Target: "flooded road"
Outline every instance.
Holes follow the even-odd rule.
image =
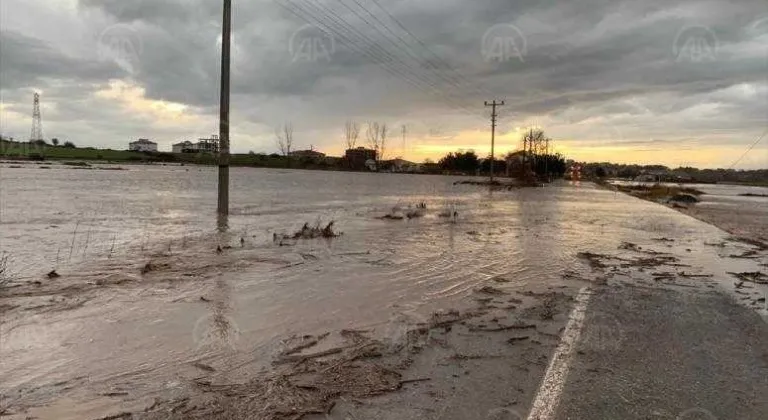
[[[624,242],[676,256],[694,271],[709,274],[726,289],[735,281],[727,272],[759,272],[766,258],[728,258],[751,250],[750,246],[730,240],[728,233],[671,209],[588,184],[557,183],[541,188],[490,192],[475,186],[453,185],[459,178],[415,175],[233,169],[230,232],[215,232],[215,168],[131,167],[124,171],[26,168],[0,168],[0,241],[15,274],[10,298],[0,300],[0,387],[5,405],[42,419],[97,418],[121,409],[132,410],[151,405],[154,397],[183,395],[204,364],[234,382],[265,369],[286,337],[349,328],[371,328],[384,337],[402,334],[404,325],[422,321],[434,310],[461,307],[475,288],[492,278],[504,277],[503,287],[512,290],[533,284],[555,286],[581,281],[572,279],[588,269],[579,252],[614,253]],[[306,224],[333,222],[342,235],[336,238],[289,241],[281,246],[273,242],[274,234],[292,234]],[[400,220],[379,219],[397,205],[404,209],[424,203],[428,209],[423,217]],[[45,274],[54,268],[62,277],[48,280]],[[457,212],[456,220],[439,214]]]

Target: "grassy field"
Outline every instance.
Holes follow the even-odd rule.
[[[63,161],[71,163],[81,161],[91,162],[134,163],[171,163],[209,165],[217,165],[217,157],[209,153],[138,152],[122,150],[63,147],[65,146],[37,145],[25,143],[2,141],[0,145],[0,159],[35,161]],[[345,169],[341,158],[327,157],[323,159],[301,158],[293,158],[273,154],[269,155],[251,153],[247,154],[231,154],[230,161],[232,166],[310,169],[341,170]]]

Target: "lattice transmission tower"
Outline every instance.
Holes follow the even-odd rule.
[[[33,107],[32,126],[30,140],[30,142],[41,141],[43,140],[42,121],[40,109],[40,97],[39,93],[34,93]]]

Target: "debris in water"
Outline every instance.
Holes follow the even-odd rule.
[[[215,370],[214,368],[208,365],[199,362],[196,362],[192,363],[193,366],[206,371],[210,372],[214,372]]]
[[[642,247],[630,242],[622,242],[620,246],[617,248],[627,250],[638,251],[638,252],[642,250]]]
[[[58,278],[61,276],[55,271],[57,270],[53,270],[46,274],[49,279],[53,279]]]
[[[661,238],[652,238],[652,240],[664,242],[673,242],[676,240],[664,237],[659,237]]]
[[[730,258],[751,259],[757,258],[758,252],[757,250],[749,250],[745,251],[741,254],[733,254],[729,255]]]
[[[731,272],[727,272],[727,274],[730,274],[736,277],[743,282],[750,282],[758,284],[768,284],[768,275],[758,271],[759,272],[745,272],[739,273]]]
[[[734,238],[730,238],[730,239],[744,243],[754,246],[758,248],[758,250],[764,250],[768,249],[768,243],[764,242],[760,240],[744,237],[732,237]]]
[[[605,255],[588,252],[580,252],[576,254],[578,258],[586,259],[590,265],[593,269],[598,268],[606,268],[607,266],[602,260],[609,257]]]
[[[220,245],[218,246],[217,247],[216,252],[219,254],[221,254],[223,251],[222,247]]]
[[[668,201],[671,202],[683,203],[690,204],[694,204],[700,202],[700,199],[694,195],[687,193],[679,193],[672,196]]]
[[[329,222],[323,229],[320,226],[319,220],[314,227],[310,227],[308,223],[305,223],[302,228],[293,235],[290,239],[312,239],[320,237],[327,238],[334,238],[340,236],[340,234],[333,231],[334,221]],[[278,236],[281,240],[286,238],[284,236]]]
[[[313,254],[309,253],[301,253],[299,254],[303,259],[308,260],[318,260],[318,257]]]
[[[507,293],[497,288],[490,286],[485,286],[477,290],[478,293],[482,293],[496,295],[507,294]]]
[[[422,217],[426,214],[425,209],[426,208],[419,208],[410,210],[406,213],[406,217],[409,219],[418,218]]]
[[[148,262],[142,267],[141,272],[142,275],[146,274],[154,270],[154,266],[153,265],[150,260],[150,262]]]

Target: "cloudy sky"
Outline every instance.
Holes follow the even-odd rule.
[[[489,109],[482,105],[485,100],[506,100],[499,110],[497,153],[518,148],[521,129],[539,125],[553,138],[555,149],[577,160],[652,163],[706,167],[768,168],[768,139],[762,138],[744,158],[738,159],[768,128],[768,3],[764,0],[519,0],[233,0],[232,145],[234,152],[275,152],[275,128],[288,121],[294,125],[295,148],[312,148],[339,155],[343,148],[342,129],[346,120],[384,122],[391,128],[386,154],[419,161],[461,148],[490,152]],[[153,139],[166,151],[177,141],[207,136],[218,131],[219,68],[221,0],[3,0],[0,4],[0,130],[4,136],[29,139],[33,92],[41,92],[44,135],[86,146],[124,148],[140,136]]]

